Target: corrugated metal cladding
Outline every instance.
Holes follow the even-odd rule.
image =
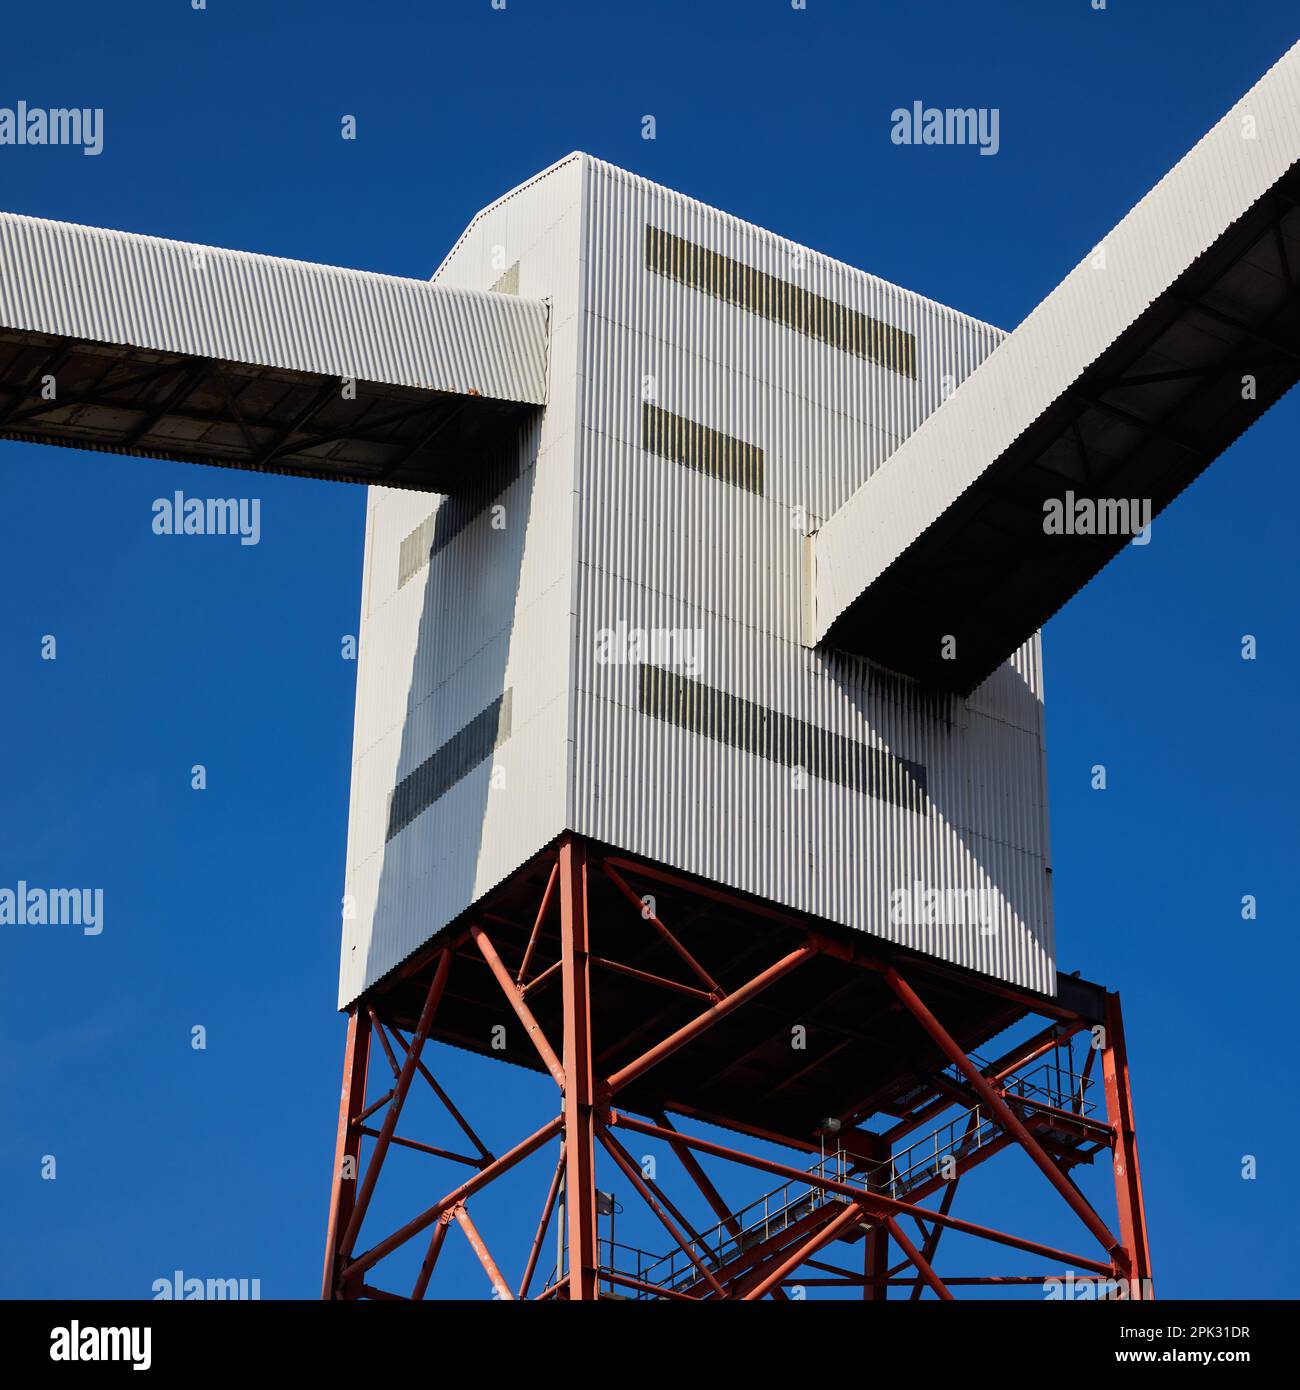
[[[558,365],[546,411],[513,454],[486,463],[479,492],[451,499],[373,488],[369,494],[347,862],[339,1002],[344,1007],[565,827],[567,811],[571,685],[569,668],[577,344],[583,162],[570,157],[489,207],[476,217],[424,292],[491,303],[509,314],[546,300],[550,317],[550,352]],[[432,797],[433,781],[405,808],[413,817],[388,838],[395,788],[415,789],[414,775],[478,718],[484,733],[504,692],[509,690],[509,735],[479,761],[456,760],[457,778]]]
[[[653,226],[646,225],[646,268],[823,342],[885,366],[905,376],[915,377],[915,336],[790,282]]]
[[[516,449],[497,459],[487,459],[471,488],[439,502],[425,519],[402,540],[398,556],[398,588],[403,585],[426,566],[432,558],[497,501],[505,490],[518,476],[524,461],[521,451]]]
[[[511,730],[511,691],[507,690],[458,731],[396,786],[390,802],[386,839],[390,840],[407,826],[494,752],[509,738]]]
[[[518,294],[519,272],[519,266],[517,260],[489,288],[493,293]]]
[[[1024,320],[1002,348],[925,431],[919,432],[861,492],[828,522],[816,539],[814,639],[821,640],[836,618],[1095,362],[1231,226],[1272,189],[1300,157],[1300,44],[1296,44],[1169,172]]]
[[[0,327],[231,361],[536,404],[546,401],[547,306],[539,300],[488,294],[486,285],[452,291],[424,282],[0,213]]]
[[[938,694],[843,655],[803,647],[800,579],[806,535],[819,527],[996,346],[1003,335],[982,324],[610,166],[592,160],[588,201],[582,431],[579,444],[574,822],[578,830],[637,853],[1042,991],[1055,989],[1042,748],[1042,701],[1037,638],[968,701]],[[762,452],[762,488],[744,488],[643,446],[649,403],[664,416]],[[932,891],[981,907],[980,921],[934,921],[916,907]],[[682,658],[653,674],[622,655],[657,649]]]
[[[640,711],[674,724],[692,733],[730,745],[812,777],[835,782],[857,792],[885,799],[918,811],[926,810],[926,768],[893,756],[885,750],[869,747],[801,720],[774,711],[671,670],[655,667],[643,659],[641,665]]]
[[[803,648],[800,576],[806,539],[999,343],[999,331],[583,155],[572,156],[480,213],[437,273],[438,287],[485,290],[518,264],[518,294],[550,302],[550,402],[497,490],[460,506],[380,489],[370,490],[346,892],[356,905],[345,925],[339,1001],[345,1005],[565,827],[1020,984],[1054,989],[1043,772],[1040,655],[1036,638],[967,701],[925,690],[841,654]],[[506,692],[511,691],[510,735],[387,837],[393,791]],[[646,265],[648,227],[715,257],[700,283]],[[928,891],[976,893],[987,921],[935,921],[898,905]],[[732,278],[726,296],[709,288],[720,265]],[[737,282],[769,287],[739,303]]]

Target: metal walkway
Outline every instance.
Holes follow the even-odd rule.
[[[883,1162],[870,1164],[836,1144],[806,1169],[810,1176],[850,1184],[897,1199],[917,1202],[1013,1140],[983,1104],[977,1102],[969,1105]],[[769,1190],[691,1240],[692,1249],[724,1288],[752,1275],[829,1222],[849,1199],[815,1185],[790,1180]],[[1001,1078],[1002,1097],[1037,1138],[1071,1164],[1086,1163],[1110,1142],[1110,1127],[1093,1117],[1096,1106],[1089,1097],[1094,1080],[1075,1070],[1067,1048],[1022,1074]],[[698,1267],[681,1248],[659,1255],[601,1237],[599,1244],[601,1270],[629,1276],[649,1288],[616,1296],[642,1300],[675,1295],[708,1296],[710,1289]],[[968,1093],[964,1080],[953,1067],[939,1075],[954,1098]],[[837,1239],[857,1243],[873,1223],[865,1221],[848,1227]],[[972,1056],[983,1072],[989,1064]]]

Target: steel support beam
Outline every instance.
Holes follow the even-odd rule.
[[[941,1300],[953,1302],[953,1296],[936,1274],[926,1258],[917,1248],[893,1217],[885,1217],[885,1223],[892,1237],[915,1266],[923,1279],[936,1293]]]
[[[780,1262],[777,1267],[752,1288],[742,1295],[742,1301],[754,1301],[760,1299],[780,1286],[783,1279],[821,1249],[846,1233],[848,1229],[864,1219],[864,1213],[855,1203],[849,1202],[824,1228]]]
[[[416,1065],[446,983],[450,967],[450,953],[444,952],[439,960],[427,994],[419,1022],[400,1074],[379,1135],[339,1248],[339,1258],[345,1262],[349,1259],[369,1205],[381,1169],[391,1143],[397,1122],[416,1071]]]
[[[493,1161],[494,1156],[482,1141],[448,1094],[435,1078],[422,1060],[417,1059],[417,1069],[456,1123],[478,1151],[480,1162],[485,1165]],[[405,1052],[410,1052],[410,1046],[400,1034],[394,1030],[394,1035]]]
[[[1079,1118],[1081,1086],[1090,1071],[1062,1055],[1044,1100],[1031,1086],[1022,1102],[1015,1093],[1023,1071],[1088,1024],[1079,1010],[1021,996],[1011,1021],[1037,1014],[1049,1023],[993,1062],[976,1063],[933,1015],[884,950],[848,948],[809,922],[796,940],[783,933],[779,960],[761,939],[727,956],[724,979],[750,979],[723,998],[591,951],[592,887],[607,895],[594,846],[570,832],[530,865],[514,897],[486,901],[394,977],[391,993],[364,997],[349,1020],[323,1289],[326,1297],[402,1298],[366,1272],[422,1231],[429,1242],[410,1299],[424,1299],[452,1223],[460,1226],[499,1298],[529,1299],[548,1236],[568,1241],[554,1279],[533,1300],[595,1299],[615,1289],[678,1301],[784,1299],[790,1283],[831,1284],[869,1301],[884,1300],[892,1286],[919,1298],[926,1286],[945,1301],[957,1285],[1032,1283],[1036,1279],[975,1273],[945,1280],[934,1266],[941,1233],[950,1229],[1108,1279],[1136,1279],[1133,1296],[1149,1296],[1150,1265],[1118,996],[1096,991],[1107,1028],[1101,1051],[1109,1123]],[[631,1092],[657,1124],[611,1109],[612,1097],[736,1010],[747,1009],[762,1032],[785,998],[758,999],[765,989],[819,953],[848,972],[872,971],[893,990],[882,1006],[898,1019],[910,1013],[935,1045],[920,1094],[886,1113],[899,1121],[888,1133],[829,1125],[792,1135],[760,1113],[730,1123],[740,1133],[824,1155],[829,1135],[836,1163],[847,1163],[851,1181],[830,1177],[824,1162],[808,1171],[684,1133],[667,1120],[668,1113],[710,1119],[693,1101],[692,1068],[674,1068],[671,1094]],[[977,1149],[943,1140],[958,1156],[953,1178],[1015,1142],[1021,1145],[1107,1250],[1106,1259],[1079,1255],[951,1215],[955,1182],[927,1178],[897,1191],[877,1176],[898,1139],[950,1105],[976,1106],[994,1131]],[[561,1114],[496,1160],[421,1060],[420,1051],[433,1037],[456,1042],[464,1035],[466,1003],[499,1014],[499,987],[561,1090]],[[468,1215],[468,1199],[557,1137],[561,1144],[536,1227],[521,1234],[522,1280],[512,1290]],[[394,1144],[480,1170],[363,1254],[350,1256],[386,1154]],[[597,1146],[668,1231],[676,1264],[652,1250],[604,1260],[596,1204]],[[814,1196],[779,1229],[763,1226],[763,1201],[733,1210],[699,1164],[704,1153],[743,1165]],[[665,1143],[673,1150],[720,1224],[701,1234],[675,1202],[672,1187],[647,1179],[617,1134],[619,1128]],[[477,1158],[396,1133],[398,1119],[417,1070],[479,1152]],[[704,1010],[684,1026],[630,1017],[619,1009],[620,980],[697,997]],[[1109,1142],[1113,1145],[1120,1234],[1115,1238],[1070,1177],[1069,1166],[1089,1159]],[[860,1273],[815,1258],[825,1245],[864,1236]],[[377,1039],[393,1077],[390,1091],[368,1102],[365,1070]],[[560,983],[543,1015],[559,1046],[553,1050],[524,997],[554,975]],[[599,1019],[602,1040],[621,1061],[638,1045],[646,1050],[603,1079],[593,1044],[593,1018]],[[531,976],[543,927],[557,932],[560,958]],[[346,1179],[366,1134],[378,1142],[354,1196]],[[819,1008],[850,987],[829,968],[817,976]],[[449,989],[448,973],[455,955],[483,958],[496,984],[472,963]],[[733,895],[701,890],[700,902],[740,907]],[[655,866],[628,865],[631,882],[656,878]],[[498,923],[509,969],[486,932]],[[386,1106],[382,1129],[367,1128],[365,1120]],[[923,1196],[946,1188],[936,1207],[920,1206]],[[1018,996],[989,984],[987,992],[1016,1004]],[[412,1027],[418,989],[426,992],[419,1021]],[[700,886],[663,872],[682,892]],[[994,1029],[998,1000],[980,1029]],[[798,1279],[801,1266],[829,1278]],[[905,1260],[890,1268],[891,1242]],[[672,1267],[671,1289],[655,1283]],[[635,891],[610,879],[624,898]],[[609,992],[599,1014],[597,990]]]
[[[340,1234],[349,1225],[354,1207],[361,1137],[359,1125],[364,1114],[371,1031],[368,1012],[356,1006],[349,1015],[344,1057],[342,1084],[328,1220],[322,1291],[322,1298],[328,1300],[335,1296],[338,1283]]]
[[[548,1227],[557,1202],[564,1173],[565,1159],[565,1152],[563,1146],[549,1187],[520,1286],[518,1296],[520,1300],[526,1299]]]
[[[1121,1244],[1066,1180],[1058,1168],[1007,1103],[969,1059],[897,971],[891,967],[884,972],[886,980],[929,1035],[957,1068],[1003,1127],[1013,1135],[1075,1213],[1113,1259],[1122,1259]]]
[[[562,1129],[563,1119],[558,1116],[426,1210],[358,1257],[341,1273],[344,1279],[362,1273],[425,1229],[446,1212],[527,1158]]]
[[[652,1067],[675,1052],[817,953],[818,947],[810,942],[790,952],[749,981],[610,1076],[607,1083],[611,1093],[616,1093],[641,1076]]]
[[[864,1236],[863,1272],[865,1280],[883,1279],[886,1275],[889,1255],[889,1232],[884,1222],[875,1218]],[[868,1162],[887,1163],[891,1155],[891,1145],[887,1136],[864,1131],[861,1136],[869,1153]],[[864,1282],[863,1301],[887,1301],[889,1289],[884,1284]]]
[[[1114,1134],[1113,1168],[1125,1269],[1133,1297],[1152,1297],[1152,1274],[1138,1158],[1128,1066],[1119,995],[1111,992],[1108,997],[1103,1070],[1108,1116]]]
[[[424,1296],[453,1217],[451,1212],[446,1212],[436,1222],[414,1289],[411,1296],[412,1300],[422,1300]]]
[[[521,986],[525,984],[532,959],[555,888],[559,871],[558,861],[552,865],[520,968],[516,977],[516,983]]]
[[[476,1227],[472,1221],[464,1204],[460,1203],[452,1209],[453,1217],[464,1233],[473,1251],[489,1278],[497,1298],[504,1301],[514,1301],[514,1296]]]
[[[561,844],[559,854],[563,1024],[563,1113],[565,1144],[565,1216],[568,1228],[569,1300],[588,1301],[599,1297],[594,1145],[596,1096],[593,1073],[590,1009],[591,969],[588,948],[587,854],[585,844],[570,835]]]
[[[863,1205],[869,1215],[919,1215],[923,1220],[940,1222],[943,1226],[1059,1262],[1065,1267],[1073,1266],[1108,1276],[1114,1273],[1113,1265],[960,1219],[948,1216],[817,1174],[741,1152],[696,1136],[688,1136],[678,1131],[674,1137],[695,1150],[731,1160],[740,1164],[773,1174],[783,1179],[837,1193]],[[610,1124],[668,1142],[672,1135],[656,1126],[621,1112],[611,1111]]]
[[[716,1000],[724,997],[725,991],[693,955],[647,906],[641,898],[635,893],[612,865],[605,863],[602,867],[608,878],[660,935],[704,985],[709,994]]]
[[[727,1298],[727,1293],[705,1261],[695,1250],[696,1239],[681,1230],[667,1210],[662,1198],[642,1176],[630,1156],[604,1128],[597,1131],[599,1139],[623,1174],[638,1192],[654,1214],[702,1278],[719,1298]]]
[[[474,926],[469,933],[490,968],[512,1008],[523,1025],[526,1033],[557,1085],[563,1090],[565,1086],[565,1074],[562,1063],[555,1053],[539,1024],[524,1000],[523,993],[502,962],[491,941],[479,926]]]

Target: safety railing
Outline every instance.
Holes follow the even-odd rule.
[[[823,1207],[843,1204],[848,1198],[812,1183],[791,1179],[768,1191],[721,1222],[687,1240],[695,1259],[678,1247],[661,1256],[602,1237],[599,1242],[601,1268],[657,1289],[673,1290],[702,1282],[701,1264],[712,1270],[730,1263],[751,1248],[772,1240]],[[967,1108],[879,1164],[851,1156],[838,1146],[822,1154],[806,1171],[810,1177],[834,1180],[900,1199],[934,1178],[951,1176],[956,1165],[1003,1135],[1002,1125],[981,1102]],[[997,1086],[1016,1111],[1026,1115],[1038,1108],[1048,1108],[1087,1121],[1097,1108],[1089,1097],[1094,1080],[1076,1068],[1068,1045],[1063,1045],[1027,1071],[1002,1078]],[[633,1298],[656,1298],[649,1289],[630,1289],[605,1280],[601,1290]],[[954,1066],[943,1073],[955,1086],[967,1086],[966,1077]],[[973,1055],[971,1060],[987,1075],[990,1065]]]
[[[721,1222],[701,1234],[698,1242],[691,1241],[692,1250],[710,1267],[716,1267],[729,1262],[753,1246],[764,1243],[778,1236],[813,1212],[830,1203],[840,1204],[848,1199],[814,1184],[789,1180],[733,1213],[729,1222]],[[649,1281],[672,1289],[683,1283],[693,1283],[702,1278],[699,1268],[680,1250],[672,1250],[649,1267]],[[806,1170],[810,1175],[841,1182],[850,1182],[850,1157],[839,1148],[823,1155]]]

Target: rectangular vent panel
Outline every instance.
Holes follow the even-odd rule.
[[[668,412],[649,403],[643,403],[642,422],[642,446],[648,451],[727,483],[763,496],[763,473],[764,457],[762,449]]]
[[[397,785],[390,797],[386,840],[390,840],[488,757],[509,738],[511,730],[511,690],[507,689],[442,745]]]
[[[647,269],[822,342],[882,366],[910,379],[916,379],[916,341],[912,334],[651,225],[647,224],[645,243]]]
[[[869,746],[663,668],[644,664],[641,669],[640,712],[760,757],[791,767],[800,767],[810,775],[921,813],[928,807],[926,767],[897,757],[887,750]]]

